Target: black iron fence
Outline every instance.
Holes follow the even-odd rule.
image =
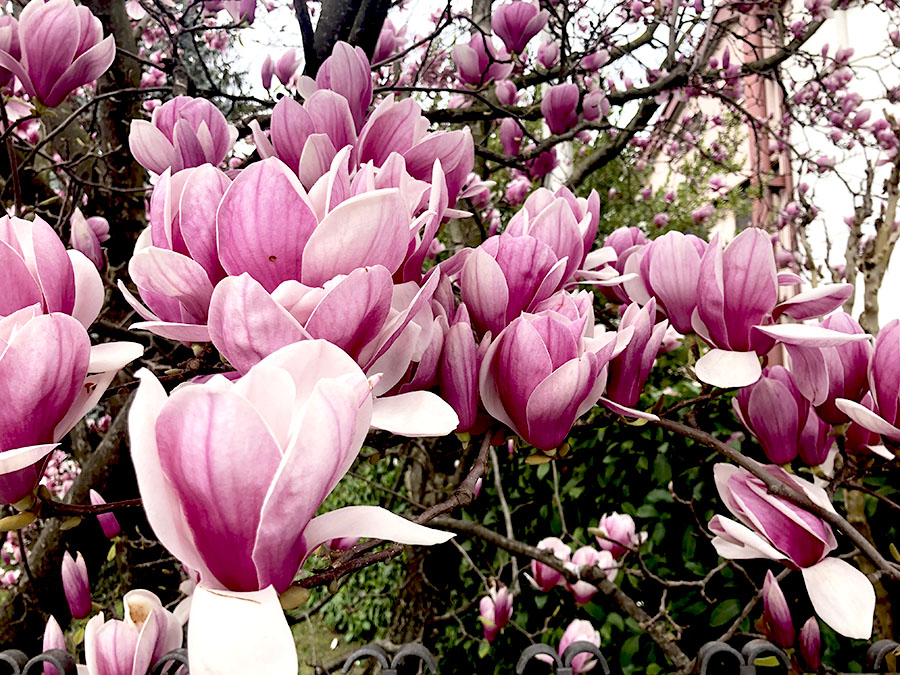
[[[701,675],[761,675],[771,673],[786,673],[790,667],[790,660],[783,650],[765,640],[757,639],[746,643],[740,651],[726,643],[710,642],[703,646],[699,652],[695,671]],[[525,648],[517,662],[516,669],[517,675],[524,675],[527,668],[531,672],[546,672],[547,666],[554,675],[574,675],[573,663],[577,656],[584,654],[594,663],[591,672],[597,675],[614,675],[618,672],[609,663],[601,649],[588,642],[577,642],[570,645],[561,656],[549,645],[537,644]],[[371,645],[358,649],[349,655],[343,665],[342,673],[346,674],[359,661],[371,659],[378,663],[382,675],[396,675],[401,667],[437,675],[439,670],[437,661],[432,653],[422,645],[414,643],[406,645],[390,655],[381,646]],[[51,650],[30,659],[20,650],[8,650],[0,653],[0,675],[43,675],[45,663],[54,666],[61,675],[76,675],[76,663],[71,655],[62,650]],[[900,643],[890,640],[880,640],[869,647],[866,654],[866,665],[871,675],[900,675],[886,670],[889,654],[900,654]],[[188,658],[186,649],[179,649],[163,656],[150,670],[150,675],[188,675]],[[544,661],[540,665],[544,670],[540,671],[534,661]],[[844,675],[829,669],[834,675]]]

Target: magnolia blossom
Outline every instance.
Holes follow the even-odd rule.
[[[570,645],[577,642],[587,642],[599,648],[601,641],[599,633],[589,621],[577,619],[571,622],[564,632],[558,647],[558,653],[561,658]],[[590,671],[596,666],[597,661],[591,659],[591,655],[587,653],[580,653],[573,658],[571,664],[573,674],[576,675]]]
[[[576,108],[579,101],[579,92],[576,85],[569,83],[563,83],[549,88],[541,102],[541,112],[552,134],[560,134],[564,133],[576,125],[578,117]]]
[[[192,601],[189,641],[192,673],[246,672],[261,668],[270,672],[297,673],[297,664],[293,640],[278,602],[278,594],[288,588],[303,561],[321,543],[345,537],[377,537],[417,545],[445,542],[452,535],[425,528],[377,507],[353,506],[313,517],[321,503],[352,464],[371,424],[395,432],[406,430],[416,435],[449,433],[459,423],[451,408],[432,395],[417,391],[407,403],[373,401],[370,382],[352,359],[337,347],[319,339],[292,344],[268,356],[236,381],[219,375],[202,384],[187,384],[169,396],[150,372],[140,371],[141,384],[129,414],[132,456],[147,517],[158,539],[184,564],[199,572],[200,580]]]
[[[84,254],[98,269],[102,269],[104,265],[104,259],[101,244],[109,239],[109,224],[106,218],[97,216],[86,218],[77,207],[70,219],[71,230],[70,241],[72,248]]]
[[[494,32],[504,43],[509,52],[517,54],[522,52],[529,41],[543,29],[549,19],[550,13],[546,10],[540,10],[537,2],[529,2],[522,0],[515,1],[501,5],[493,10],[491,17],[491,26]]]
[[[601,517],[597,528],[593,528],[589,531],[595,535],[597,542],[601,549],[608,551],[616,558],[620,557],[630,548],[635,548],[641,545],[647,538],[647,532],[636,533],[636,525],[631,515],[612,512]]]
[[[504,80],[512,73],[513,65],[509,61],[508,55],[502,50],[497,50],[490,41],[481,32],[476,32],[467,44],[458,44],[453,47],[451,54],[453,61],[457,64],[459,79],[465,84],[477,87],[490,80]]]
[[[377,64],[388,59],[405,44],[405,36],[407,27],[404,23],[398,30],[389,17],[384,22],[376,44],[372,59],[372,64]]]
[[[512,603],[513,597],[505,585],[492,583],[488,595],[481,598],[479,605],[479,618],[483,625],[485,639],[489,642],[493,641],[498,633],[507,625],[512,613]]]
[[[872,411],[860,403],[839,397],[835,402],[838,408],[862,427],[893,441],[900,441],[900,319],[895,319],[884,326],[879,332],[869,364],[868,376],[873,406]]]
[[[607,550],[598,551],[588,545],[577,549],[566,566],[574,572],[579,573],[584,567],[596,566],[605,571],[607,580],[611,582],[615,580],[618,571],[618,567],[612,554]],[[586,604],[598,591],[597,587],[587,581],[578,581],[573,584],[566,582],[566,587],[574,596],[578,605]]]
[[[614,401],[628,407],[634,406],[638,400],[660,348],[668,326],[666,319],[654,324],[656,309],[655,299],[651,299],[647,305],[641,309],[637,303],[632,303],[626,308],[619,325],[619,331],[632,327],[635,332],[624,351],[611,361],[607,386],[607,396]]]
[[[801,629],[799,637],[798,651],[802,660],[806,667],[811,672],[818,672],[821,664],[821,636],[819,626],[815,617],[810,617]]]
[[[155,109],[149,122],[144,120],[132,120],[130,129],[129,147],[136,160],[149,171],[160,174],[170,169],[174,172],[208,163],[217,166],[222,163],[237,139],[237,129],[228,123],[222,113],[209,100],[185,96],[178,96]]]
[[[536,560],[531,560],[531,575],[525,575],[534,587],[546,592],[558,585],[563,585],[565,581],[562,573]],[[538,542],[536,548],[550,552],[563,563],[569,562],[571,554],[570,547],[557,537],[548,537]]]
[[[17,78],[26,92],[47,107],[57,107],[76,89],[95,80],[108,70],[116,55],[115,41],[112,34],[103,39],[103,26],[85,5],[77,5],[71,0],[31,0],[18,17],[18,45],[13,44],[12,38],[3,38],[4,32],[14,34],[9,25],[0,24],[0,79],[6,70]]]
[[[821,420],[797,387],[790,373],[783,366],[773,366],[764,370],[761,378],[755,383],[742,389],[732,401],[735,414],[741,422],[759,441],[768,460],[776,464],[787,464],[802,453],[804,460],[814,465],[821,464],[833,440],[828,435],[828,426]]]
[[[714,469],[716,486],[724,503],[740,522],[718,515],[710,521],[709,528],[716,535],[712,542],[720,556],[730,559],[762,558],[776,561],[801,572],[813,607],[820,618],[841,635],[868,640],[871,634],[875,599],[874,588],[865,575],[845,561],[835,557],[827,557],[837,546],[833,531],[827,522],[783,498],[770,494],[762,481],[747,470],[726,464],[717,464]],[[802,493],[823,509],[834,511],[828,495],[822,488],[788,473],[779,467],[757,465],[776,480]]]
[[[0,219],[0,268],[3,274],[3,284],[0,293],[0,317],[8,317],[18,311],[31,307],[38,313],[60,312],[73,316],[87,329],[100,312],[104,299],[103,283],[96,269],[83,253],[66,249],[52,227],[39,217],[32,221],[3,215]]]
[[[152,664],[165,654],[182,646],[183,636],[181,624],[172,612],[165,610],[156,594],[145,590],[133,590],[123,596],[124,620],[105,620],[102,612],[93,617],[85,627],[84,640],[86,667],[79,666],[79,673],[84,672],[88,675],[103,675],[148,672]]]
[[[0,397],[6,402],[0,411],[0,504],[12,504],[28,496],[38,484],[49,456],[60,440],[98,401],[120,368],[140,355],[144,349],[137,343],[109,343],[92,347],[84,326],[69,315],[58,313],[39,315],[36,305],[18,311],[0,320],[0,339],[5,347],[0,356]]]
[[[19,61],[21,54],[18,35],[18,21],[14,16],[5,14],[0,16],[0,53],[6,53],[13,61]],[[0,90],[14,81],[14,77],[10,70],[0,65]],[[0,56],[0,61],[4,58]]]
[[[762,595],[764,606],[763,617],[769,629],[768,634],[776,645],[783,648],[788,648],[793,645],[795,637],[795,631],[789,607],[778,583],[771,571],[767,571],[763,586]]]
[[[527,442],[540,450],[551,450],[564,442],[575,420],[597,403],[605,388],[608,362],[623,350],[631,336],[631,331],[594,335],[593,314],[588,293],[586,302],[571,301],[545,310],[538,308],[538,314],[522,314],[498,335],[489,348],[482,363],[479,382],[481,399],[488,413],[508,426]]]
[[[66,599],[72,615],[76,619],[84,618],[90,614],[92,606],[90,586],[86,563],[81,553],[77,552],[77,558],[73,559],[68,551],[64,553],[61,571],[62,583]]]
[[[105,536],[111,539],[117,536],[121,532],[121,528],[115,515],[111,512],[103,513],[97,515],[97,519]],[[99,493],[91,488],[89,495],[92,505],[97,506],[105,505],[107,503]]]

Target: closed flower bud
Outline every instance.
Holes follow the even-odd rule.
[[[87,617],[91,611],[91,595],[87,569],[83,556],[79,552],[75,560],[67,551],[63,557],[62,570],[62,580],[64,592],[73,618],[78,619]]]
[[[795,633],[789,607],[777,581],[772,572],[768,570],[764,583],[762,595],[764,606],[763,616],[768,630],[768,634],[774,644],[782,648],[787,648],[793,645]]]
[[[800,631],[798,650],[801,658],[807,669],[813,672],[817,672],[821,664],[821,639],[819,626],[815,617],[810,617]]]

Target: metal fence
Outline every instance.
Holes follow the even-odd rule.
[[[785,652],[766,640],[757,639],[746,643],[740,651],[726,643],[710,642],[703,646],[698,655],[696,670],[700,675],[762,675],[766,673],[787,673],[791,663]],[[573,663],[576,656],[587,653],[594,662],[591,672],[597,675],[615,675],[619,672],[611,666],[600,649],[588,642],[577,642],[570,645],[561,656],[548,645],[536,644],[525,649],[516,663],[517,675],[524,675],[527,668],[531,672],[546,672],[547,667],[555,675],[574,675]],[[356,650],[347,657],[342,670],[345,675],[358,661],[373,659],[380,667],[381,675],[396,675],[402,666],[412,672],[428,670],[432,675],[437,675],[439,670],[437,661],[432,653],[420,643],[406,644],[390,656],[381,646],[371,645]],[[51,650],[30,659],[20,650],[8,650],[0,653],[0,675],[42,675],[45,663],[54,666],[61,675],[76,675],[76,665],[72,655],[60,650]],[[886,672],[888,654],[900,653],[900,644],[891,640],[881,640],[871,645],[866,654],[866,665],[872,675],[900,675]],[[149,671],[150,675],[188,675],[188,658],[186,649],[179,649],[163,656]],[[542,661],[540,671],[536,663],[529,668],[533,661]],[[762,659],[766,659],[766,665],[758,665]],[[773,660],[777,665],[769,665]]]

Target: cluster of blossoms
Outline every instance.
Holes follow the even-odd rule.
[[[780,300],[781,288],[799,285],[796,274],[779,271],[770,234],[749,228],[726,245],[673,231],[650,242],[637,228],[622,228],[595,247],[600,217],[600,195],[537,188],[502,228],[498,218],[486,240],[425,268],[444,220],[468,215],[455,207],[462,197],[481,205],[487,186],[471,180],[475,153],[469,130],[432,131],[417,102],[411,98],[374,100],[371,66],[362,50],[340,42],[313,79],[297,75],[293,53],[264,66],[264,78],[294,83],[304,102],[286,96],[274,108],[269,131],[250,125],[261,161],[224,171],[238,132],[211,102],[182,95],[154,108],[150,120],[133,120],[128,144],[136,160],[157,177],[149,204],[149,222],[127,267],[136,296],[119,280],[124,297],[144,321],[132,326],[181,343],[211,343],[234,371],[188,382],[170,392],[145,368],[129,414],[130,448],[146,515],[157,538],[195,577],[188,632],[192,673],[297,672],[293,639],[279,602],[311,554],[324,543],[372,538],[422,545],[442,543],[451,537],[374,506],[353,506],[318,515],[318,508],[353,464],[371,428],[412,437],[510,432],[552,457],[578,420],[599,402],[619,415],[655,419],[635,407],[656,358],[676,331],[709,345],[693,370],[702,383],[739,388],[734,409],[772,463],[824,465],[834,445],[829,425],[848,424],[846,450],[894,459],[885,442],[900,441],[900,320],[887,325],[874,344],[849,316],[835,312],[817,325],[801,323],[836,311],[853,290],[847,284],[825,285]],[[0,217],[0,389],[8,402],[0,413],[0,504],[30,500],[62,437],[94,407],[119,370],[143,353],[136,343],[91,344],[87,330],[104,304],[102,243],[109,235],[109,223],[74,212],[70,252],[44,220]],[[828,522],[768,491],[765,482],[747,470],[719,464],[715,484],[734,518],[713,517],[714,547],[725,558],[764,557],[801,572],[816,614],[836,631],[855,638],[870,636],[875,593],[865,575],[831,554],[838,545]],[[0,88],[16,81],[36,105],[53,106],[107,70],[115,47],[88,10],[68,0],[33,0],[16,20],[0,22]],[[159,655],[182,644],[182,622],[147,591],[133,591],[124,598],[124,621],[92,617],[84,631],[88,673],[144,672]],[[480,33],[453,51],[461,82],[474,88],[494,79],[498,102],[515,105],[514,63],[550,18],[534,4],[518,0],[497,8],[491,24],[504,49]],[[576,549],[553,537],[538,542],[573,572],[595,565],[613,582],[626,554],[645,541],[629,516],[610,514],[593,530],[599,546]],[[540,106],[551,133],[562,134],[609,111],[596,83],[582,96],[576,83],[550,86]],[[61,576],[73,617],[86,618],[93,610],[84,557],[66,555]],[[494,584],[479,606],[486,640],[492,641],[512,617],[510,589]],[[583,605],[599,590],[534,560],[530,582],[544,592],[563,585]],[[826,492],[776,466],[752,466],[824,509],[834,511]],[[767,578],[767,623],[789,643],[783,596]],[[595,296],[590,287],[621,308],[615,330],[594,323]],[[227,11],[236,22],[252,21],[256,2],[204,2],[208,11]],[[599,645],[599,635],[588,622],[574,621],[564,633],[559,653],[575,640]],[[509,117],[499,129],[506,154],[518,154],[523,136]],[[817,658],[817,622],[800,631],[807,665]],[[73,26],[60,47],[35,38],[63,24]],[[783,345],[790,367],[759,363],[778,344]],[[552,68],[559,51],[546,42],[536,54],[542,68]],[[388,59],[401,37],[391,26],[377,54]],[[66,647],[56,622],[50,621],[44,645]],[[597,51],[580,64],[589,72],[602,68],[609,55]],[[99,524],[110,538],[120,531],[114,516],[102,513]],[[556,160],[538,157],[531,168],[536,177]],[[68,482],[56,462],[50,477],[63,490]],[[586,654],[571,667],[580,673],[595,666]],[[643,18],[647,8],[635,3],[629,19]]]

